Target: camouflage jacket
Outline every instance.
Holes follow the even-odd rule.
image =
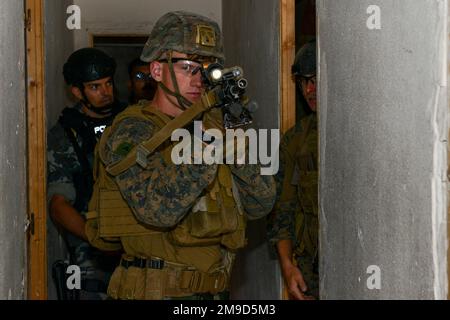
[[[299,122],[283,136],[280,146],[280,168],[275,178],[277,185],[277,200],[274,209],[269,218],[268,225],[268,238],[274,245],[280,240],[293,240],[296,251],[303,252],[306,246],[312,255],[317,249],[317,236],[318,232],[317,217],[317,209],[318,205],[317,192],[317,122],[316,115],[312,114]],[[308,131],[305,136],[304,130],[308,126]]]
[[[92,165],[94,157],[94,148],[105,127],[111,123],[115,115],[127,106],[117,100],[116,113],[107,118],[97,119],[92,119],[85,116],[81,110],[82,107],[80,103],[71,108],[65,108],[58,122],[49,132],[47,138],[47,200],[49,201],[56,194],[63,196],[77,211],[83,214],[87,211],[88,203],[92,190],[93,183],[92,170]],[[75,141],[86,163],[82,165],[75,149],[74,145],[69,137],[68,130]]]
[[[67,136],[65,130],[59,121],[49,132],[47,138],[47,197],[49,201],[55,193],[61,195],[73,206],[75,203],[77,193],[76,180],[78,180],[83,171],[73,145]],[[91,165],[93,160],[93,149],[92,152],[85,154],[86,157]],[[82,144],[82,140],[79,135],[75,135],[80,148]],[[81,105],[77,104],[73,108],[81,113]],[[87,208],[87,201],[84,205],[84,212]]]
[[[58,194],[64,196],[66,200],[80,212],[86,212],[93,184],[92,177],[92,166],[94,155],[94,148],[105,127],[111,124],[116,114],[124,109],[127,105],[117,100],[112,116],[104,118],[91,118],[84,115],[81,110],[82,107],[80,103],[71,108],[65,108],[62,113],[57,124],[48,132],[47,147],[47,164],[48,168],[47,175],[47,191],[48,201],[53,195]],[[81,159],[77,153],[69,135],[74,138],[78,149],[81,155]],[[82,164],[83,160],[87,163]]]
[[[205,189],[215,178],[218,165],[195,164],[187,164],[175,165],[160,152],[156,151],[148,157],[149,166],[145,169],[136,164],[114,178],[122,194],[140,222],[148,225],[162,227],[173,227],[186,215]],[[268,214],[274,205],[276,189],[273,176],[260,176],[260,165],[245,165],[238,167],[230,165],[231,171],[240,193],[240,200],[249,218],[253,219],[260,218]],[[148,120],[129,117],[121,120],[110,134],[105,145],[105,166],[123,159],[132,148],[142,142],[151,138],[158,130],[155,124]]]

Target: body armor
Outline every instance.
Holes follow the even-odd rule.
[[[228,255],[233,250],[243,247],[246,241],[245,236],[246,219],[237,195],[229,168],[225,165],[219,165],[216,178],[199,198],[190,211],[177,226],[172,229],[162,229],[143,224],[138,221],[122,196],[112,176],[108,174],[102,160],[101,150],[105,150],[104,145],[109,133],[114,129],[116,123],[128,117],[134,117],[148,120],[160,129],[171,119],[154,108],[141,101],[140,105],[128,107],[126,111],[117,116],[112,126],[107,128],[100,141],[96,150],[94,174],[97,178],[94,187],[93,195],[89,204],[89,211],[87,216],[86,233],[91,244],[103,250],[116,250],[122,247],[128,256],[147,259],[156,257],[162,260],[167,264],[181,265],[199,271],[201,276],[207,278],[218,269],[223,270],[219,273],[221,280],[224,275],[228,276],[233,258]],[[171,142],[165,142],[156,151],[161,153],[166,161],[171,161],[170,157],[172,146]],[[193,292],[188,290],[173,290],[170,294],[174,296],[183,296]],[[210,286],[201,288],[205,292],[216,292]],[[123,272],[120,265],[116,272]],[[120,297],[118,291],[112,296]],[[221,286],[217,292],[222,291],[225,287]],[[227,267],[225,259],[231,262]],[[228,281],[223,281],[224,285],[228,285]],[[227,270],[224,274],[223,268]]]

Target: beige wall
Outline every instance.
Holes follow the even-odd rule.
[[[75,49],[89,45],[89,33],[102,34],[131,34],[148,35],[157,19],[165,13],[169,11],[180,10],[184,10],[198,13],[209,17],[221,24],[222,9],[221,8],[222,0],[185,0],[181,1],[173,0],[129,0],[125,1],[119,0],[76,0],[73,2],[81,8],[81,30],[75,31]]]

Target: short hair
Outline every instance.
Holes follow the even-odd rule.
[[[150,64],[147,62],[142,61],[139,57],[134,59],[129,63],[128,68],[128,73],[131,80],[132,76],[133,68],[143,66],[147,66]]]

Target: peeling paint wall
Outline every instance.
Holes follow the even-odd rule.
[[[26,215],[26,134],[25,76],[24,17],[23,1],[0,1],[0,300],[7,299],[21,299],[25,298],[26,276],[25,241],[26,237],[24,232]]]
[[[44,23],[45,37],[44,41],[45,47],[45,95],[47,122],[47,128],[50,129],[56,122],[63,108],[74,104],[69,100],[62,72],[64,63],[73,51],[73,46],[74,32],[67,29],[66,24],[67,15],[65,14],[68,6],[72,4],[73,0],[44,0]],[[48,261],[47,266],[48,299],[57,299],[56,288],[52,279],[52,265],[55,260],[66,258],[67,251],[62,238],[48,215],[47,216],[47,257]]]
[[[334,1],[318,0],[319,57],[320,162],[321,296],[328,299],[444,299],[447,295],[447,238],[446,187],[448,118],[447,95],[447,0],[412,1],[406,0],[346,0]],[[373,5],[379,6],[381,28],[369,29],[377,24]]]

